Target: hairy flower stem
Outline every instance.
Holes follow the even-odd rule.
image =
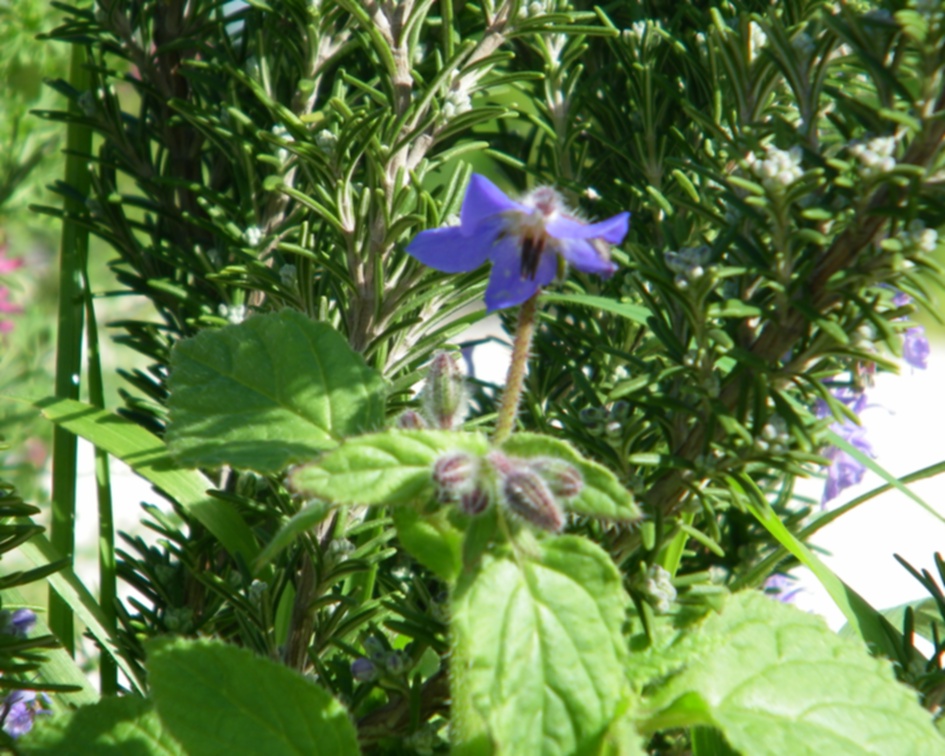
[[[516,419],[522,391],[531,343],[534,335],[537,311],[538,292],[521,305],[513,346],[511,361],[498,415],[498,419],[493,438],[494,443],[499,444],[511,435]]]

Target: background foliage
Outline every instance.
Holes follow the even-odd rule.
[[[56,711],[15,746],[25,753],[55,752],[64,743],[137,743],[144,753],[210,753],[252,742],[268,752],[365,752],[779,753],[934,753],[942,748],[928,711],[939,715],[942,595],[932,575],[921,575],[933,598],[890,622],[839,581],[803,543],[836,515],[793,493],[799,476],[837,476],[839,452],[856,468],[876,465],[848,433],[875,372],[895,370],[915,335],[912,315],[940,282],[935,229],[942,226],[944,15],[933,3],[610,3],[294,0],[278,3],[104,2],[61,5],[42,50],[72,50],[70,74],[48,81],[60,104],[37,102],[17,73],[42,63],[17,54],[7,71],[13,98],[3,124],[15,142],[2,207],[24,202],[63,223],[55,396],[35,403],[55,426],[50,541],[22,522],[33,510],[11,498],[10,511],[42,578],[52,573],[51,630],[71,651],[76,616],[99,647],[102,692],[128,694],[65,713],[96,698],[59,648],[55,668],[3,667],[4,679],[41,680]],[[469,411],[460,429],[394,430],[405,410],[423,410],[417,394],[433,353],[447,345],[476,350],[465,330],[481,320],[487,269],[446,276],[423,267],[403,251],[418,231],[455,223],[473,170],[514,193],[550,183],[587,219],[632,211],[631,234],[612,252],[620,271],[606,282],[576,273],[542,295],[517,433],[500,445],[488,439],[503,388],[471,376]],[[492,509],[477,519],[437,502],[430,470],[457,451],[480,459],[498,451],[519,460],[558,458],[578,471],[584,490],[570,501],[564,536],[538,534]],[[146,533],[113,534],[111,501],[107,473],[99,467],[100,593],[94,598],[72,572],[73,433],[129,464],[161,494],[143,508]],[[800,562],[812,568],[849,619],[853,640],[835,637],[818,621],[756,595],[766,580]],[[65,180],[52,183],[62,204],[41,197],[52,134],[67,130]],[[98,350],[107,340],[136,357],[113,398]],[[148,307],[99,328],[94,314],[103,297],[144,299]],[[109,250],[107,277],[87,251],[88,234]],[[812,671],[827,665],[835,685],[819,692]],[[846,709],[877,702],[868,727]],[[930,655],[914,648],[914,632],[933,641]],[[500,325],[514,337],[514,312],[504,311]]]

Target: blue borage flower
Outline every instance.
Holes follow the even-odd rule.
[[[627,232],[630,213],[624,212],[598,223],[586,223],[570,211],[559,194],[551,187],[539,187],[518,201],[513,200],[482,175],[473,174],[463,202],[459,226],[422,231],[407,247],[407,252],[421,263],[440,271],[450,273],[469,272],[489,260],[493,266],[484,300],[489,311],[515,306],[529,299],[541,288],[552,282],[558,273],[559,257],[580,271],[608,277],[617,269],[610,259],[610,245],[621,243]]]

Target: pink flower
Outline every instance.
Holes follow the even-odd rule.
[[[22,312],[22,307],[9,302],[9,289],[6,287],[0,287],[0,313],[13,314],[18,314]],[[14,329],[15,325],[12,321],[8,320],[0,319],[0,333],[5,334],[9,333]]]
[[[8,246],[6,242],[0,242],[0,275],[9,273],[21,267],[24,262],[22,258],[7,258]]]
[[[8,246],[5,241],[0,242],[0,276],[13,272],[22,266],[24,262],[21,258],[10,258],[7,256]],[[9,301],[10,290],[4,286],[0,286],[0,313],[13,314],[18,314],[23,311],[21,307]],[[0,334],[5,334],[9,333],[14,329],[15,325],[12,321],[0,318]]]

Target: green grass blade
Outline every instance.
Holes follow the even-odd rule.
[[[108,453],[96,446],[95,453],[95,471],[98,512],[99,602],[108,630],[113,633],[117,630],[117,571],[115,551],[115,534]],[[85,280],[85,299],[88,353],[87,360],[88,388],[90,402],[97,407],[104,408],[104,392],[97,326],[93,300],[88,282],[88,267],[87,260],[83,272]],[[104,696],[118,693],[118,668],[110,656],[104,655],[99,659],[100,689]]]
[[[128,678],[134,688],[140,692],[144,691],[144,682],[137,678],[134,668],[121,657],[112,632],[107,627],[106,620],[96,600],[70,567],[49,575],[46,579],[51,590],[75,618],[84,624],[90,633],[116,665]],[[38,535],[20,546],[20,551],[34,566],[38,567],[60,560],[62,556],[46,536]]]
[[[72,219],[86,212],[82,198],[87,195],[90,184],[88,161],[84,156],[92,150],[92,130],[76,120],[69,124],[66,137],[67,149],[65,181],[77,194],[65,198],[59,266],[59,298],[55,385],[55,393],[62,398],[78,398],[83,324],[82,269],[88,247],[88,229]],[[65,428],[54,428],[52,458],[52,511],[50,537],[57,550],[66,558],[73,559],[75,544],[75,500],[77,469],[77,438]],[[74,653],[74,625],[71,610],[51,592],[49,598],[49,627],[70,653]],[[76,91],[83,92],[90,88],[90,75],[87,68],[85,48],[76,43],[72,48],[69,83]],[[82,115],[76,102],[69,102],[70,113],[78,119]]]
[[[896,486],[889,483],[877,487],[855,498],[843,505],[822,514],[800,531],[798,537],[805,542],[814,534],[840,517],[881,494],[891,490]],[[781,547],[760,562],[732,584],[733,591],[747,586],[756,585],[771,573],[774,569],[788,554],[787,550]],[[904,485],[945,473],[945,460],[903,476],[897,480]]]
[[[35,403],[46,418],[94,444],[127,464],[136,472],[170,497],[211,532],[231,554],[239,556],[251,565],[260,549],[251,530],[229,503],[207,495],[207,490],[213,488],[213,483],[198,471],[180,468],[171,457],[160,439],[134,423],[113,413],[80,402],[52,397]]]

